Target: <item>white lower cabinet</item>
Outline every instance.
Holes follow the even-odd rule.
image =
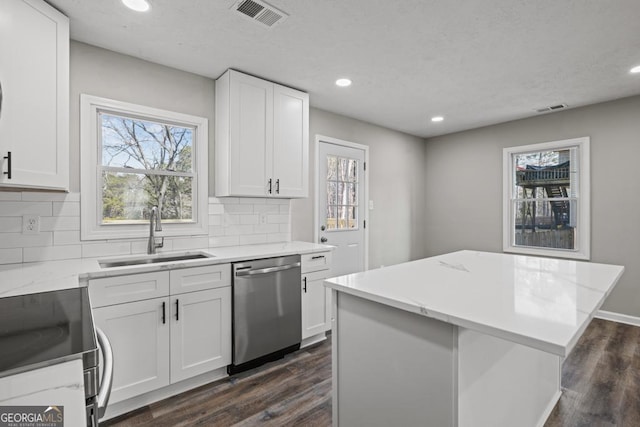
[[[109,306],[94,309],[94,319],[96,324],[108,337],[112,346],[114,361],[114,374],[110,402],[115,403],[166,386],[170,384],[169,360],[170,331],[169,324],[163,321],[163,303],[166,311],[170,299],[166,297]]]
[[[301,256],[302,284],[302,299],[301,303],[302,315],[302,339],[304,340],[319,334],[323,334],[331,328],[331,291],[324,287],[323,281],[330,276],[331,260],[331,252],[323,252],[319,253],[307,254]]]
[[[304,339],[320,333],[326,332],[330,328],[331,320],[331,291],[323,286],[324,279],[328,277],[325,271],[304,274],[303,279],[302,306],[303,325],[302,330],[302,339]]]
[[[231,309],[230,264],[180,269],[169,271],[95,279],[88,281],[96,326],[103,330],[111,342],[114,359],[114,374],[110,403],[117,403],[195,376],[224,367],[231,363]],[[184,291],[186,283],[193,283],[192,292]],[[159,292],[166,296],[151,298]],[[127,302],[123,302],[123,295],[127,295]]]
[[[170,378],[172,383],[183,380],[230,364],[231,342],[231,287],[226,287],[189,293],[171,297],[172,314],[171,325],[171,369]]]

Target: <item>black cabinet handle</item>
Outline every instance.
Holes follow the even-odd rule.
[[[325,258],[325,256],[324,255],[321,255],[317,256],[312,256],[311,260],[312,259],[313,260]]]
[[[279,185],[280,180],[278,178],[276,181],[276,194],[279,194],[279,190],[280,184]]]
[[[303,289],[306,294],[307,292],[307,279],[305,276],[303,279],[304,284]]]
[[[268,181],[268,193],[271,194],[272,192],[272,181],[271,177]]]
[[[180,320],[179,319],[179,299],[176,299],[176,321]]]
[[[7,176],[8,179],[12,179],[12,154],[9,150],[9,152],[7,152],[7,156],[2,157],[7,160],[7,167],[8,165],[7,171],[3,172],[4,175],[8,175]]]
[[[166,322],[166,303],[164,302],[162,302],[162,323],[165,324]]]

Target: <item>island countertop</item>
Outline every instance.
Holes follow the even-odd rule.
[[[528,346],[564,357],[569,354],[591,319],[614,287],[624,271],[625,267],[587,262],[465,250],[393,266],[329,279],[324,282],[327,287],[352,295]]]

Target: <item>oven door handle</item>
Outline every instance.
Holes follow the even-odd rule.
[[[297,263],[280,266],[269,267],[260,269],[248,270],[243,270],[239,269],[235,272],[236,277],[264,274],[288,270],[293,268],[300,267],[300,262]]]
[[[98,419],[102,418],[106,411],[111,392],[113,377],[113,354],[111,345],[106,335],[98,328],[96,328],[96,333],[98,341],[98,345],[102,351],[103,361],[103,370],[101,378],[101,383],[99,389],[97,398],[98,406]]]

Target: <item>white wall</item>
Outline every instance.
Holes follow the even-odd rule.
[[[382,265],[390,265],[424,257],[424,237],[425,223],[424,218],[425,196],[423,189],[425,177],[424,157],[425,153],[425,145],[423,139],[357,120],[338,115],[311,107],[310,114],[310,198],[292,201],[292,236],[294,240],[312,241],[313,235],[314,192],[316,177],[314,151],[315,138],[317,134],[349,141],[369,146],[370,161],[367,166],[370,182],[370,198],[374,203],[374,209],[369,211],[370,217],[368,225],[370,235],[369,246],[369,268],[376,268]]]
[[[624,265],[626,270],[621,280],[603,306],[606,310],[640,317],[640,203],[637,195],[640,183],[636,176],[640,161],[640,96],[626,99],[579,108],[430,139],[426,143],[425,181],[426,211],[426,252],[429,256],[461,249],[472,249],[502,252],[502,148],[507,147],[586,136],[591,138],[591,261]]]

